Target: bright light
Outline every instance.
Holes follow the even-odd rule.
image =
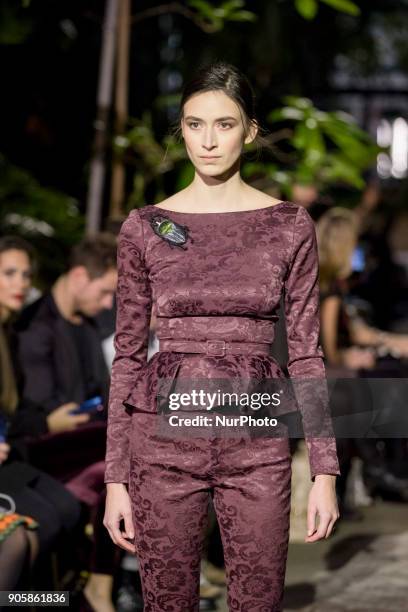
[[[401,117],[399,117],[393,121],[393,137],[391,150],[392,164],[392,175],[396,178],[403,178],[407,175],[408,161],[408,126],[406,121]]]
[[[379,146],[390,147],[390,154],[382,152],[377,157],[377,169],[378,175],[382,178],[388,178],[392,176],[395,178],[405,178],[408,173],[408,125],[406,120],[402,117],[398,117],[391,122],[386,119],[382,119],[377,128],[377,142]]]

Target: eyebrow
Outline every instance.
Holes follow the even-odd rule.
[[[232,120],[237,121],[236,118],[235,118],[231,116],[226,116],[224,117],[220,117],[216,119],[215,120],[215,121],[219,121]],[[185,120],[191,119],[199,121],[201,121],[203,120],[199,118],[194,116],[189,116],[185,117]]]

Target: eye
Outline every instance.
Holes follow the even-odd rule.
[[[188,124],[190,128],[191,127],[194,125],[198,125],[198,122],[194,121],[196,122],[191,122]]]
[[[221,122],[220,125],[225,126],[232,127],[232,124],[227,122]]]

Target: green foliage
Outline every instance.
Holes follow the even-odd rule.
[[[243,9],[245,5],[244,0],[228,0],[216,6],[205,0],[187,0],[187,5],[191,8],[196,10],[202,20],[210,27],[212,32],[214,32],[222,30],[226,21],[238,21],[245,22],[256,21],[257,17],[254,13]]]
[[[283,98],[285,106],[271,111],[268,116],[270,122],[282,121],[292,126],[291,135],[287,140],[293,154],[293,163],[288,171],[292,180],[288,182],[286,175],[281,188],[286,188],[290,183],[299,182],[306,184],[314,183],[319,189],[337,183],[343,183],[361,190],[364,186],[362,172],[374,163],[378,153],[387,149],[377,146],[370,136],[358,126],[351,115],[340,111],[324,112],[313,106],[311,100],[301,97],[287,96]]]
[[[3,0],[0,4],[0,44],[7,45],[15,45],[24,43],[31,33],[33,28],[33,23],[28,13],[24,8],[29,5],[23,3],[19,4],[16,0]]]
[[[295,0],[295,7],[301,16],[308,20],[314,19],[318,11],[318,0]]]
[[[241,171],[244,178],[251,182],[258,182],[263,186],[278,186],[283,193],[290,195],[293,183],[314,184],[319,190],[342,184],[360,190],[364,187],[363,171],[375,163],[377,153],[386,149],[377,146],[366,132],[359,127],[351,116],[341,111],[324,112],[316,108],[308,98],[287,96],[283,98],[285,105],[270,112],[267,119],[272,122],[283,122],[288,129],[289,135],[283,143],[285,147],[285,158],[290,161],[280,162],[279,150],[274,159],[247,161],[244,155]],[[130,129],[125,136],[116,139],[116,151],[134,171],[133,188],[126,204],[127,210],[144,205],[147,201],[147,193],[154,193],[156,202],[168,197],[169,183],[176,192],[187,186],[194,179],[194,168],[187,155],[183,143],[177,141],[174,135],[166,135],[161,142],[156,140],[150,112],[146,112],[141,120],[132,120]],[[245,145],[246,154],[255,150],[255,145]],[[164,179],[170,175],[171,182]],[[165,102],[161,98],[160,107]]]
[[[52,189],[42,187],[28,172],[9,163],[4,157],[0,155],[0,227],[3,234],[16,234],[22,236],[31,242],[36,248],[38,253],[41,276],[41,284],[47,284],[60,273],[64,266],[65,258],[71,246],[82,238],[84,230],[84,216],[79,212],[77,200]]]
[[[141,206],[146,203],[146,192],[153,185],[158,197],[165,197],[164,175],[176,168],[181,172],[187,163],[187,159],[184,146],[176,140],[175,136],[169,134],[164,137],[161,142],[157,141],[152,124],[152,111],[145,111],[141,119],[129,119],[129,129],[123,136],[117,137],[114,141],[114,151],[117,156],[122,157],[123,161],[134,170],[132,192],[127,202],[127,209]]]
[[[319,1],[334,8],[335,10],[346,13],[353,16],[358,16],[361,12],[359,6],[350,0],[294,0],[296,9],[303,18],[310,20],[314,19],[318,13]]]
[[[319,0],[322,2],[341,12],[347,13],[353,16],[360,15],[361,11],[358,5],[350,0]]]

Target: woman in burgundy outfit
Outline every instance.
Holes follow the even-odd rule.
[[[278,201],[245,184],[239,173],[244,144],[261,140],[255,115],[252,89],[245,76],[229,64],[219,62],[202,69],[183,91],[178,124],[196,175],[189,186],[160,204],[133,210],[122,225],[118,246],[117,323],[109,408],[105,480],[107,495],[104,523],[116,545],[138,554],[146,612],[198,612],[200,560],[211,494],[221,531],[227,573],[229,610],[245,612],[274,612],[281,611],[288,545],[291,483],[291,457],[288,437],[262,437],[221,435],[174,437],[161,435],[156,400],[159,380],[175,383],[182,379],[269,379],[285,377],[281,367],[269,353],[282,291],[284,295],[289,354],[288,371],[290,377],[325,378],[322,349],[319,343],[319,296],[317,246],[313,221],[305,209],[290,201]],[[340,474],[334,437],[307,437],[312,485],[310,493],[306,543],[328,537],[339,515],[335,491],[336,474]],[[159,351],[146,363],[150,314],[155,301]]]

